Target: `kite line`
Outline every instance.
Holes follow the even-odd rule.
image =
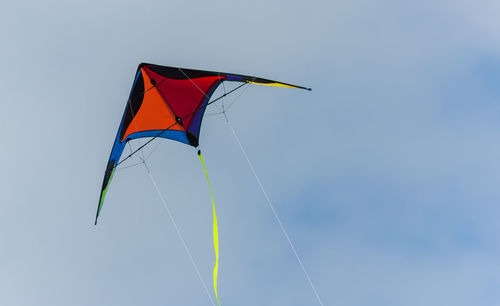
[[[174,226],[176,232],[185,250],[188,255],[193,266],[199,278],[208,297],[212,305],[212,306],[216,306],[211,296],[198,268],[190,251],[179,229],[171,211],[165,199],[160,191],[158,186],[150,170],[147,166],[145,161],[143,161],[148,175],[163,205],[167,212],[170,219]]]
[[[197,265],[185,241],[169,207],[162,193],[161,193],[157,183],[151,172],[151,171],[146,162],[147,158],[151,155],[154,150],[145,158],[144,153],[141,149],[146,145],[142,144],[138,149],[143,157],[139,157],[139,158],[144,166],[149,177],[169,217],[182,244],[201,283],[212,305],[212,306],[216,306],[209,292],[205,282],[201,275]],[[136,115],[129,98],[128,103],[133,115]],[[129,141],[127,142],[131,151],[133,151]],[[214,208],[214,219],[216,223],[215,216],[215,206]],[[217,290],[216,292],[217,302],[219,302],[217,295]],[[217,257],[218,259],[218,252]],[[135,126],[135,120],[134,123]],[[208,181],[208,175],[207,178]],[[212,199],[213,202],[213,196]]]
[[[239,138],[224,112],[224,115],[226,118],[227,123],[247,162],[265,198],[274,216],[277,221],[282,232],[289,244],[302,270],[306,277],[308,282],[312,289],[319,303],[319,304],[323,306],[323,303],[309,275],[288,234],[277,213],[277,212],[268,195],[248,156],[241,143]]]
[[[227,116],[226,112],[228,108],[234,104],[237,100],[234,100],[227,109],[224,109],[224,104],[221,105],[223,109],[221,113],[225,116],[226,122],[234,137],[240,149],[246,160],[248,165],[256,180],[271,210],[275,218],[278,223],[281,230],[292,250],[307,280],[312,289],[317,300],[321,306],[324,305],[309,275],[295,247],[279,217],[279,216],[262,183],[241,142],[230,122]]]

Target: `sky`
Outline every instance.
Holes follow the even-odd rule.
[[[250,85],[244,93],[223,99],[225,104],[234,103],[227,114],[311,277],[324,305],[500,305],[499,235],[500,157],[500,26],[498,1],[281,1],[32,1],[0,2],[0,55],[2,92],[0,122],[2,144],[0,180],[0,305],[48,305],[212,305],[143,166],[123,169],[115,173],[97,227],[93,223],[105,168],[137,66],[140,62],[246,74],[312,87],[310,91]],[[319,305],[224,118],[216,115],[204,118],[200,141],[215,197],[220,233],[219,294],[222,305]],[[210,193],[195,149],[172,141],[162,140],[147,148],[148,164],[211,293],[213,254]],[[218,112],[218,105],[206,112]]]

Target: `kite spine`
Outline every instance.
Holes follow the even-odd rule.
[[[219,251],[218,234],[218,230],[217,219],[216,215],[215,204],[212,190],[207,171],[202,155],[199,149],[198,154],[203,167],[209,188],[211,197],[213,214],[213,237],[215,256],[215,262],[213,270],[213,280],[215,296],[219,305],[220,303],[218,296],[217,288],[218,268]]]

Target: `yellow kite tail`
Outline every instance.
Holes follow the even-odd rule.
[[[219,306],[220,306],[220,302],[218,297],[217,288],[218,265],[219,252],[218,235],[218,230],[216,214],[215,205],[213,194],[208,175],[204,161],[200,151],[198,151],[198,154],[204,169],[206,177],[210,191],[213,209],[213,236],[215,255],[215,262],[213,270],[213,280],[215,295]]]

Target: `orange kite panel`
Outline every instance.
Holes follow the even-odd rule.
[[[142,131],[155,130],[162,130],[167,129],[172,130],[185,131],[184,127],[177,123],[176,124],[176,119],[174,114],[161,95],[155,86],[153,86],[149,77],[141,67],[142,74],[144,79],[144,87],[147,89],[144,95],[143,101],[141,106],[125,133],[122,140],[127,138],[131,134]]]

